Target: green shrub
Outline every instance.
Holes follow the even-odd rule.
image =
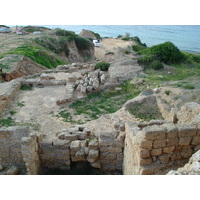
[[[75,37],[76,35],[73,31],[69,31],[61,29],[57,28],[59,29],[56,29],[55,34],[58,36],[70,36]]]
[[[102,71],[107,71],[110,66],[110,63],[100,62],[95,65],[95,69],[100,69]]]
[[[154,60],[149,66],[150,68],[155,70],[159,70],[164,68],[163,64],[159,61],[158,60]]]
[[[147,67],[148,66],[154,61],[155,57],[152,55],[146,55],[144,56],[139,58],[138,60],[138,64],[142,65]]]
[[[184,85],[183,88],[186,89],[194,89],[195,88],[194,85],[188,84],[186,85]]]
[[[86,50],[90,48],[91,44],[90,40],[87,39],[82,37],[77,36],[75,37],[74,38],[75,42],[78,49],[81,50]]]
[[[167,95],[169,95],[171,91],[170,90],[166,90],[165,93]]]
[[[154,55],[154,57],[155,57],[162,62],[169,64],[178,63],[180,63],[185,60],[185,56],[184,55],[173,43],[170,42],[166,42],[161,44],[153,46],[147,49],[146,52],[148,54]]]
[[[139,51],[144,50],[144,47],[137,45],[132,45],[132,50],[137,52],[141,52]]]
[[[140,38],[137,36],[133,37],[132,40],[136,42],[136,44],[145,48],[148,46],[146,44],[141,42]]]

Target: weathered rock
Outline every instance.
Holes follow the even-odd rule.
[[[9,175],[18,175],[19,174],[19,170],[16,166],[12,166],[7,172],[6,174]]]
[[[75,140],[77,141],[72,141],[70,145],[70,149],[73,151],[78,151],[80,149],[81,145],[81,141],[79,140]]]

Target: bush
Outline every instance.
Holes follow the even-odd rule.
[[[154,60],[156,58],[152,55],[146,55],[144,56],[139,58],[138,60],[138,64],[145,66],[149,66]]]
[[[169,42],[165,42],[165,43],[157,45],[151,47],[146,50],[147,53],[153,55],[159,60],[167,64],[180,63],[185,60],[185,56],[184,55],[173,43]]]
[[[132,50],[137,52],[141,52],[139,51],[144,50],[144,47],[136,45],[132,45]]]
[[[155,70],[159,70],[164,68],[163,64],[159,61],[158,60],[154,60],[149,66],[151,68]]]
[[[58,36],[68,36],[75,37],[76,36],[74,32],[73,31],[69,31],[60,29],[56,29],[55,34]]]
[[[95,66],[95,69],[100,69],[102,71],[107,71],[110,66],[110,64],[109,63],[101,62],[99,64],[98,62]]]
[[[90,40],[86,39],[82,37],[77,36],[75,37],[74,38],[75,42],[78,49],[81,50],[86,50],[90,48],[91,44]]]

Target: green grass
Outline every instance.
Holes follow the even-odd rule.
[[[33,88],[33,87],[26,85],[22,85],[20,88],[20,90],[27,91],[27,90],[31,91]]]
[[[3,52],[3,56],[10,54],[21,55],[27,56],[29,58],[35,62],[44,66],[48,68],[54,68],[58,66],[56,65],[60,65],[64,63],[63,62],[57,58],[55,56],[51,55],[44,50],[44,48],[38,47],[37,46],[24,44],[24,45],[18,47],[12,50],[8,51],[4,53]]]
[[[168,70],[162,70],[156,71],[158,70],[149,69],[145,70],[145,72],[147,75],[146,80],[147,84],[153,87],[155,87],[166,82],[175,81],[181,81],[191,77],[197,77],[197,80],[199,76],[200,78],[200,67],[199,69],[198,65],[193,65],[193,67],[189,66],[191,65],[184,64],[181,64],[177,65],[171,65],[174,67],[171,73],[172,74],[167,74]]]
[[[123,89],[119,91],[113,89],[111,90],[106,90],[99,92],[95,92],[90,94],[83,100],[79,100],[71,104],[70,106],[74,111],[74,115],[83,115],[88,117],[88,120],[91,120],[96,119],[105,114],[113,113],[120,109],[124,103],[128,100],[133,98],[137,96],[140,92],[134,85],[129,82],[131,81],[127,81],[119,86]]]
[[[14,120],[13,121],[12,117],[2,118],[0,115],[0,127],[6,126],[5,127],[15,126],[16,124]]]

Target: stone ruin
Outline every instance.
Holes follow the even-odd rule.
[[[41,133],[35,132],[30,132],[29,128],[25,127],[18,127],[0,128],[0,171],[5,166],[14,166],[5,174],[18,174],[17,168],[25,168],[28,174],[40,174],[43,168],[69,170],[74,162],[88,162],[93,168],[97,168],[106,171],[120,171],[124,174],[134,175],[147,174],[189,174],[188,170],[193,169],[195,162],[198,167],[200,148],[200,105],[193,102],[187,103],[174,113],[173,109],[167,112],[153,93],[152,95],[140,96],[127,102],[121,109],[126,115],[130,114],[128,108],[138,104],[150,104],[160,111],[168,121],[164,120],[155,120],[148,122],[137,122],[130,118],[126,120],[114,114],[104,116],[96,121],[92,121],[83,125],[78,125],[58,132],[55,137],[51,139]],[[56,103],[59,105],[86,96],[86,92],[97,91],[108,86],[109,76],[105,73],[98,70],[88,73],[84,73],[78,77],[69,75],[67,80],[57,80],[49,73],[41,73],[36,79],[24,78],[5,83],[8,93],[4,87],[0,94],[1,101],[0,108],[1,113],[11,101],[16,93],[22,85],[40,86],[63,85],[66,87],[66,95],[65,99],[58,99]],[[184,169],[176,169],[187,164]],[[194,174],[198,173],[199,167],[196,168]],[[93,123],[93,128],[90,127]]]

